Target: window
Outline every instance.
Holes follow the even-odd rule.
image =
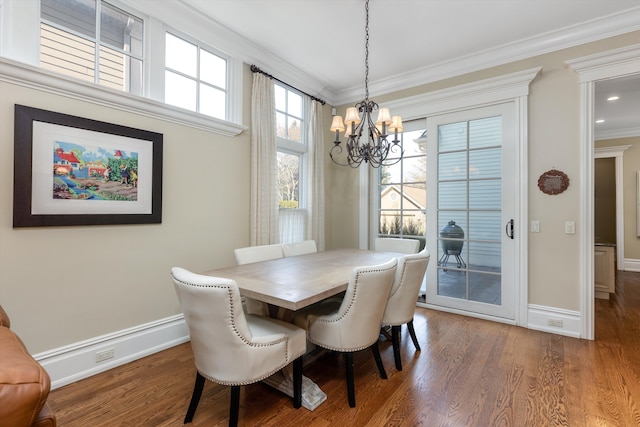
[[[308,216],[304,199],[305,193],[304,189],[307,152],[308,148],[304,116],[305,111],[304,107],[305,99],[301,94],[287,87],[275,83],[276,119],[276,127],[278,182],[278,203],[280,208],[279,221],[281,243],[287,243],[305,240],[306,236],[306,220]]]
[[[409,237],[424,241],[425,229],[426,187],[426,132],[424,128],[425,120],[414,122],[408,122],[404,124],[405,131],[399,137],[404,153],[403,158],[396,164],[389,166],[383,166],[379,169],[378,180],[378,198],[379,202],[378,211],[378,236],[399,237]],[[391,153],[389,159],[395,156]]]
[[[142,95],[143,53],[143,20],[101,0],[41,0],[40,47],[40,66],[73,77],[137,95]]]
[[[167,32],[166,36],[165,59],[165,103],[221,119],[226,121],[227,112],[227,61],[214,53],[184,39]]]

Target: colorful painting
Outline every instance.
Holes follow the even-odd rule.
[[[107,200],[136,201],[138,193],[138,153],[119,149],[82,145],[67,142],[55,141],[53,152],[53,199]]]
[[[14,227],[161,223],[162,201],[162,162],[163,134],[20,105],[15,105],[14,177],[13,222]]]

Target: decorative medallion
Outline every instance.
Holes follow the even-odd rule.
[[[564,173],[556,169],[552,169],[544,173],[539,177],[538,182],[538,186],[543,193],[551,195],[555,195],[559,194],[563,192],[568,188],[569,184],[569,180],[568,176]]]

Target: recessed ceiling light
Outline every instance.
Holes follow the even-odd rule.
[[[606,121],[603,119],[599,119],[594,122],[597,124],[603,123]]]
[[[614,101],[619,99],[619,96],[613,95],[615,96],[611,96],[607,98],[607,101]]]

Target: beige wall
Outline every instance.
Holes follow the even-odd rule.
[[[638,200],[637,195],[637,177],[636,172],[640,170],[640,137],[632,137],[628,138],[623,138],[599,141],[596,142],[596,147],[609,147],[616,146],[631,145],[623,154],[624,218],[624,255],[626,259],[640,260],[640,239],[636,234],[636,204]]]
[[[578,76],[563,63],[567,60],[634,44],[640,40],[640,32],[636,32],[516,62],[505,65],[383,96],[371,97],[381,104],[388,101],[536,67],[543,67],[542,73],[531,83],[529,102],[529,140],[528,165],[529,197],[529,220],[538,220],[541,224],[541,233],[530,233],[528,251],[529,286],[528,295],[529,303],[576,311],[580,309],[579,290],[579,234],[564,234],[564,221],[574,221],[578,231],[581,197],[579,190],[580,162],[580,96]],[[357,246],[357,230],[353,221],[358,215],[357,184],[358,174],[345,169],[339,171],[341,188],[346,192],[330,194],[334,201],[341,203],[333,205],[336,221],[332,230],[335,241],[345,246]],[[538,177],[553,167],[564,172],[570,177],[570,185],[567,191],[559,195],[552,196],[542,193],[537,186]],[[523,225],[523,231],[528,230],[528,225]],[[344,222],[337,221],[339,215]]]
[[[168,274],[172,266],[180,266],[197,271],[234,264],[233,248],[249,244],[249,192],[250,134],[246,132],[234,138],[226,137],[6,83],[0,82],[0,224],[0,302],[10,314],[13,327],[20,333],[31,352],[36,353],[171,316],[181,312]],[[13,107],[15,103],[162,133],[164,137],[163,206],[162,224],[66,227],[12,228],[13,168]],[[250,94],[251,77],[247,67],[245,74],[246,93]],[[249,118],[249,101],[245,99],[244,118]]]

